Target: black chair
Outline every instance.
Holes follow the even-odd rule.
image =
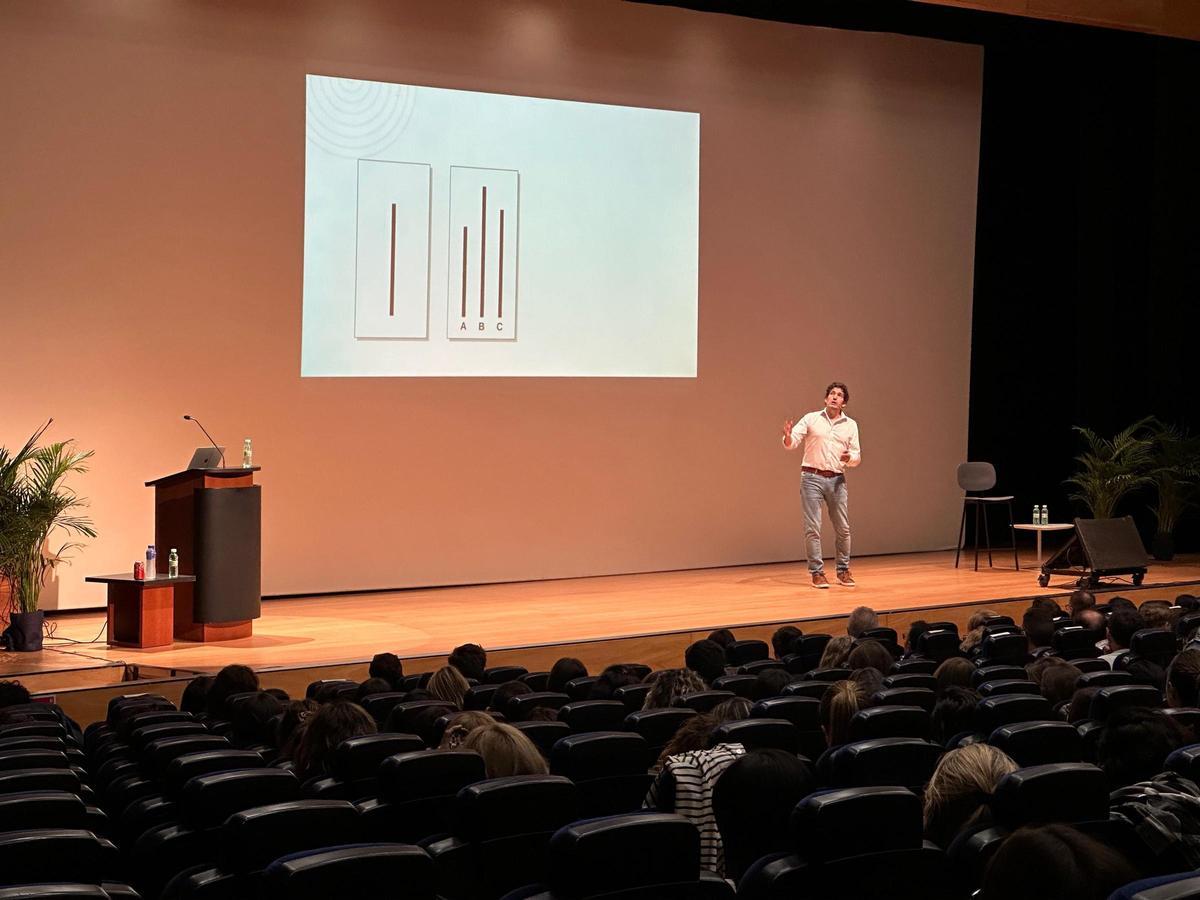
[[[690,693],[682,696],[681,701],[684,707],[700,713],[707,713],[721,703],[738,696],[730,691],[710,690]]]
[[[1037,766],[1045,764],[1083,762],[1085,757],[1084,742],[1077,729],[1068,723],[1060,721],[1014,723],[1002,726],[991,733],[988,743],[1005,753],[1021,767]]]
[[[1194,744],[1173,751],[1166,759],[1166,768],[1196,782],[1200,775],[1200,744]]]
[[[639,684],[625,685],[616,689],[613,694],[613,699],[622,702],[628,712],[636,711],[643,708],[646,696],[652,688],[652,684],[643,683]]]
[[[536,721],[517,722],[512,723],[514,727],[523,732],[535,745],[543,755],[548,758],[552,749],[556,742],[572,733],[570,726],[565,721]]]
[[[392,709],[406,698],[407,694],[403,692],[389,691],[369,695],[362,700],[360,704],[372,717],[380,726],[385,722]],[[474,708],[467,705],[465,708]]]
[[[755,661],[769,660],[770,656],[770,646],[763,640],[737,640],[725,648],[726,660],[730,666],[739,667]]]
[[[908,659],[900,660],[895,663],[890,671],[889,675],[907,675],[911,674],[932,675],[936,672],[938,663],[933,660],[913,657]]]
[[[530,672],[524,675],[520,676],[518,680],[526,684],[535,692],[543,692],[548,690],[548,681],[550,673],[547,671],[541,671],[537,672]]]
[[[0,795],[0,833],[33,829],[56,828],[94,830],[89,827],[91,821],[86,804],[76,795],[63,791],[30,791]]]
[[[1133,684],[1134,680],[1130,672],[1106,670],[1083,673],[1076,682],[1076,690],[1088,687],[1104,687]]]
[[[831,683],[843,680],[848,679],[852,673],[850,669],[843,667],[829,667],[825,668],[818,668],[807,671],[803,673],[803,680],[820,681]]]
[[[100,885],[57,883],[0,888],[0,900],[41,900],[48,897],[54,900],[127,900],[140,900],[139,895],[126,885],[107,883]]]
[[[726,691],[751,700],[757,681],[757,677],[753,675],[736,674],[722,676],[714,679],[712,686],[715,691]]]
[[[916,673],[890,674],[883,679],[883,687],[888,689],[895,688],[923,688],[937,691],[937,680],[932,674]]]
[[[380,897],[392,897],[398,900],[436,900],[436,871],[433,862],[424,850],[417,846],[389,843],[370,844],[355,844],[293,853],[277,859],[265,870],[262,886],[264,900],[327,900],[335,897],[339,900],[375,900]]]
[[[194,777],[218,772],[264,768],[266,764],[261,755],[255,751],[236,749],[219,749],[186,754],[174,758],[168,763],[162,781],[164,794],[170,797],[178,796],[187,782]]]
[[[825,737],[821,727],[819,699],[801,696],[781,696],[758,701],[751,709],[750,719],[782,719],[788,721],[794,726],[799,754],[813,760],[817,759],[826,748]],[[823,684],[820,682],[814,682],[810,684]]]
[[[872,640],[877,642],[884,646],[894,658],[898,659],[903,652],[903,648],[899,644],[896,630],[889,627],[876,627],[864,630],[858,638],[857,642]]]
[[[795,696],[802,697],[819,701],[832,686],[833,682],[819,681],[802,681],[793,682],[784,687],[782,696],[788,697]]]
[[[158,738],[148,743],[141,752],[142,769],[150,776],[156,778],[164,777],[170,762],[177,757],[204,751],[235,749],[228,739],[218,735],[204,734]]]
[[[323,799],[361,800],[376,795],[378,791],[377,775],[383,760],[393,755],[424,750],[425,743],[417,735],[380,733],[356,736],[345,740],[335,749],[330,776],[313,779],[303,786],[304,794],[309,797]]]
[[[139,752],[153,741],[161,738],[183,736],[207,735],[208,731],[202,723],[195,721],[160,722],[152,725],[140,725],[132,730],[129,735],[129,745]]]
[[[931,713],[936,702],[936,695],[933,690],[926,688],[905,688],[886,688],[875,693],[871,699],[872,705],[887,706],[915,706],[921,708]]]
[[[1023,665],[1029,661],[1028,640],[1023,633],[1005,632],[996,634],[985,634],[980,646],[979,665],[983,667],[991,664],[1014,665]]]
[[[111,842],[83,829],[49,828],[12,831],[0,834],[0,875],[5,886],[44,884],[49,873],[56,879],[66,882],[100,885],[117,873],[119,863],[118,851]]]
[[[990,734],[1003,725],[1021,722],[1054,720],[1053,711],[1049,703],[1044,697],[1020,694],[985,697],[978,704],[976,714],[977,727],[981,734]]]
[[[0,795],[18,792],[46,790],[64,791],[76,794],[81,792],[82,786],[79,774],[73,769],[65,767],[40,768],[0,771]]]
[[[191,829],[210,829],[218,827],[232,814],[250,808],[300,799],[300,783],[293,773],[274,768],[221,771],[195,776],[188,781],[179,795],[179,823]]]
[[[1010,830],[1024,825],[1046,822],[1078,822],[1107,819],[1109,815],[1109,796],[1107,780],[1102,770],[1087,763],[1055,763],[1022,768],[1003,777],[994,790],[991,806],[997,825]]]
[[[988,559],[988,565],[992,566],[992,548],[988,526],[988,510],[991,506],[1003,504],[1006,508],[1014,558],[1014,567],[1019,570],[1012,506],[1013,495],[981,495],[973,492],[988,491],[995,487],[997,479],[994,466],[987,462],[964,462],[957,467],[957,482],[964,492],[963,507],[959,536],[956,546],[955,568],[958,567],[965,535],[968,507],[974,507],[974,526],[973,530],[974,568],[978,570],[980,545],[979,541],[981,521]]]
[[[1006,679],[990,680],[979,685],[977,689],[981,696],[1023,695],[1040,695],[1041,691],[1039,685],[1027,679]]]
[[[1064,659],[1071,660],[1099,657],[1100,652],[1096,645],[1104,636],[1104,634],[1081,626],[1069,626],[1056,630],[1053,634],[1051,641],[1054,654]]]
[[[1014,679],[1027,679],[1026,670],[1022,666],[999,665],[991,665],[978,668],[972,673],[972,687],[977,688],[988,681]]]
[[[382,762],[378,773],[379,797],[359,803],[365,830],[370,839],[409,843],[450,832],[452,800],[464,786],[486,779],[483,757],[472,751],[427,750],[390,756]]]
[[[1131,684],[1102,687],[1092,698],[1088,714],[1090,719],[1103,723],[1116,710],[1131,707],[1159,708],[1162,704],[1162,696],[1156,688],[1144,685]]]
[[[305,693],[306,699],[316,699],[320,695],[332,694],[339,697],[348,694],[353,694],[357,692],[360,683],[349,679],[321,679],[308,684]]]
[[[722,744],[742,744],[747,750],[760,749],[778,749],[793,754],[800,753],[800,738],[795,725],[787,719],[760,718],[756,717],[722,723],[715,728],[709,740],[710,747]]]
[[[430,699],[426,700],[408,700],[400,702],[394,705],[388,714],[382,730],[388,733],[411,734],[417,733],[417,727],[420,716],[424,715],[423,710],[435,707],[448,711],[453,711],[453,707],[445,701]]]
[[[121,695],[111,698],[108,703],[106,720],[111,725],[118,725],[121,719],[136,711],[146,711],[154,709],[177,711],[175,704],[162,695],[147,693]]]
[[[929,740],[931,736],[932,724],[929,712],[918,706],[878,706],[860,710],[851,717],[848,729],[848,738],[852,742],[889,737],[899,737]]]
[[[641,813],[575,822],[559,830],[550,840],[545,889],[538,886],[510,894],[506,900],[586,900],[603,897],[607,900],[734,900],[734,891],[724,880],[700,868],[700,836],[694,824],[681,816],[659,813]]]
[[[782,661],[774,659],[760,659],[741,665],[738,669],[738,674],[745,675],[756,675],[761,672],[772,669],[781,669],[786,671],[786,666]]]
[[[0,740],[5,740],[26,737],[34,737],[57,738],[64,741],[69,739],[65,728],[60,722],[50,719],[37,719],[26,721],[18,721],[6,724],[0,724]]]
[[[464,697],[463,708],[469,710],[486,710],[491,704],[492,698],[500,686],[493,684],[480,684],[469,687]]]
[[[121,707],[119,724],[114,727],[114,732],[119,740],[129,743],[132,733],[137,729],[172,723],[182,723],[203,724],[190,713],[153,706],[146,708],[136,705]]]
[[[643,680],[651,674],[652,670],[651,666],[641,663],[624,663],[623,666],[629,673],[640,680]]]
[[[513,665],[501,665],[484,669],[484,683],[498,685],[510,681],[517,680],[528,674],[528,670],[523,666]]]
[[[590,699],[592,687],[599,679],[599,676],[592,676],[588,675],[573,679],[567,682],[565,686],[565,691],[569,696],[572,701],[581,701]]]
[[[1200,611],[1192,611],[1184,614],[1177,620],[1175,631],[1177,636],[1181,641],[1186,639],[1189,634],[1197,628],[1200,628]]]
[[[910,738],[879,738],[871,740],[848,743],[832,751],[830,763],[830,777],[833,787],[898,786],[920,790],[927,783],[942,752],[942,748],[929,742]]]
[[[608,701],[583,701],[568,703],[558,709],[558,721],[566,723],[572,733],[578,734],[587,732],[616,731],[623,728],[624,720],[628,712],[623,703],[616,700]]]
[[[960,648],[961,640],[957,631],[943,630],[929,630],[918,636],[916,652],[921,656],[939,663],[946,659],[963,655]]]
[[[1114,900],[1197,900],[1200,896],[1200,876],[1192,872],[1186,872],[1179,874],[1161,875],[1138,880],[1122,887],[1109,896]]]
[[[437,869],[438,895],[445,900],[490,900],[531,881],[538,882],[545,878],[547,848],[553,833],[579,816],[579,791],[569,778],[553,775],[526,775],[491,779],[462,789],[455,799],[452,836],[427,844],[427,850]]]
[[[1178,724],[1182,726],[1191,740],[1200,740],[1200,709],[1194,708],[1175,708],[1173,709],[1163,709],[1162,713],[1170,717]]]
[[[640,809],[653,779],[646,771],[654,761],[649,744],[638,734],[631,732],[595,732],[573,735],[560,739],[553,747],[550,756],[550,773],[570,778],[579,789],[580,816],[587,817],[622,814]]]
[[[639,710],[627,715],[625,721],[625,730],[636,732],[644,738],[656,757],[675,734],[682,723],[697,714],[695,710],[684,708],[667,708],[665,709]]]
[[[68,768],[70,763],[65,753],[61,750],[51,750],[27,748],[0,751],[0,772],[24,769],[45,768]]]
[[[795,644],[795,653],[783,660],[789,672],[799,674],[809,671],[818,667],[826,646],[831,639],[831,635],[825,634],[805,634]]]
[[[1131,663],[1140,659],[1146,659],[1166,669],[1178,651],[1176,637],[1173,632],[1155,628],[1139,629],[1131,638],[1129,652],[1118,657],[1114,668],[1125,669]]]
[[[522,721],[526,719],[532,709],[539,707],[557,710],[572,701],[567,693],[553,692],[532,692],[512,696],[504,707],[503,711],[510,721]]]
[[[1100,658],[1077,658],[1065,660],[1075,667],[1085,674],[1112,671],[1108,661]]]

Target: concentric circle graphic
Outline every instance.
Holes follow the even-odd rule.
[[[307,79],[306,112],[309,138],[322,149],[334,155],[354,159],[379,155],[400,136],[410,120],[415,103],[417,89],[410,86],[327,77],[311,76]]]

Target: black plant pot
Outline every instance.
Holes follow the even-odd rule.
[[[44,612],[39,610],[34,612],[14,612],[10,614],[10,625],[5,633],[9,638],[11,650],[21,652],[35,652],[43,649],[43,636]]]
[[[1175,554],[1175,547],[1173,535],[1169,533],[1156,533],[1151,544],[1151,553],[1154,559],[1161,561],[1168,561],[1172,560]]]

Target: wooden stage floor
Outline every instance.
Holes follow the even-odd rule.
[[[104,643],[49,642],[41,653],[0,653],[0,677],[25,677],[43,691],[119,682],[124,666],[138,665],[144,677],[170,677],[172,670],[213,671],[234,661],[262,669],[326,666],[361,661],[385,649],[406,658],[442,656],[458,643],[476,641],[490,650],[677,635],[670,652],[691,634],[724,626],[753,628],[753,637],[782,622],[811,623],[809,630],[832,630],[856,605],[868,605],[885,614],[884,622],[898,628],[917,618],[967,618],[971,606],[1007,604],[1006,612],[1024,607],[1031,596],[1066,593],[1074,588],[1071,578],[1058,577],[1046,589],[1038,588],[1032,556],[1022,560],[1023,570],[1013,571],[1010,557],[996,556],[997,568],[954,567],[952,551],[860,558],[854,562],[858,588],[812,589],[804,562],[646,574],[300,598],[266,601],[252,637],[212,644],[182,643],[154,650],[110,648]],[[1172,597],[1200,581],[1200,556],[1152,565],[1143,588],[1136,590],[1135,600]],[[55,616],[56,637],[91,642],[104,624],[103,612]],[[1116,591],[1132,593],[1132,585],[1116,584]]]

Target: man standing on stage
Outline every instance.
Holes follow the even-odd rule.
[[[827,386],[824,409],[806,414],[798,422],[788,419],[783,426],[783,446],[791,451],[803,445],[802,492],[808,564],[814,588],[829,589],[830,583],[824,572],[821,543],[821,502],[827,507],[836,538],[836,579],[841,586],[854,587],[855,583],[850,571],[851,536],[848,515],[848,497],[844,468],[860,465],[861,456],[857,423],[842,411],[849,400],[849,389],[844,383],[834,382]]]

